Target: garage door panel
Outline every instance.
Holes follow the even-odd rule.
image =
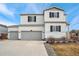
[[[30,32],[22,31],[21,34],[21,39],[26,40],[41,40],[42,36],[42,32]]]
[[[13,31],[9,32],[9,39],[12,40],[10,39],[14,40],[17,40],[18,38],[18,32],[16,31]]]

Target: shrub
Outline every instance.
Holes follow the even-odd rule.
[[[72,40],[68,40],[68,43],[72,43],[74,41]]]
[[[57,43],[60,43],[60,41],[57,41]]]
[[[65,43],[65,37],[60,37],[62,38],[56,38],[55,42],[56,40],[57,42],[58,43]]]
[[[54,43],[57,43],[57,41],[54,41]]]
[[[54,43],[58,44],[56,43],[62,43],[59,41],[55,40]]]
[[[47,43],[51,44],[54,43],[55,39],[55,38],[50,37],[47,39]]]
[[[74,41],[73,39],[73,43],[76,43],[75,39]]]
[[[58,41],[61,43],[63,43],[63,41]]]
[[[62,43],[66,43],[66,41],[62,41]]]

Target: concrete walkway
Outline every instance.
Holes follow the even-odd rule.
[[[30,41],[16,40],[3,40],[5,41],[0,41],[0,56],[48,56],[47,52],[43,43],[45,42],[43,41]]]

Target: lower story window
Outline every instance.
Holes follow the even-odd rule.
[[[61,32],[61,26],[56,26],[56,31]]]
[[[61,26],[52,26],[51,24],[50,28],[50,32],[61,32]]]

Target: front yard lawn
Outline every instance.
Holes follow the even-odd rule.
[[[51,45],[53,49],[54,49],[56,54],[59,56],[79,56],[79,44],[77,43],[69,43],[65,44],[64,43],[60,44],[53,44]]]

